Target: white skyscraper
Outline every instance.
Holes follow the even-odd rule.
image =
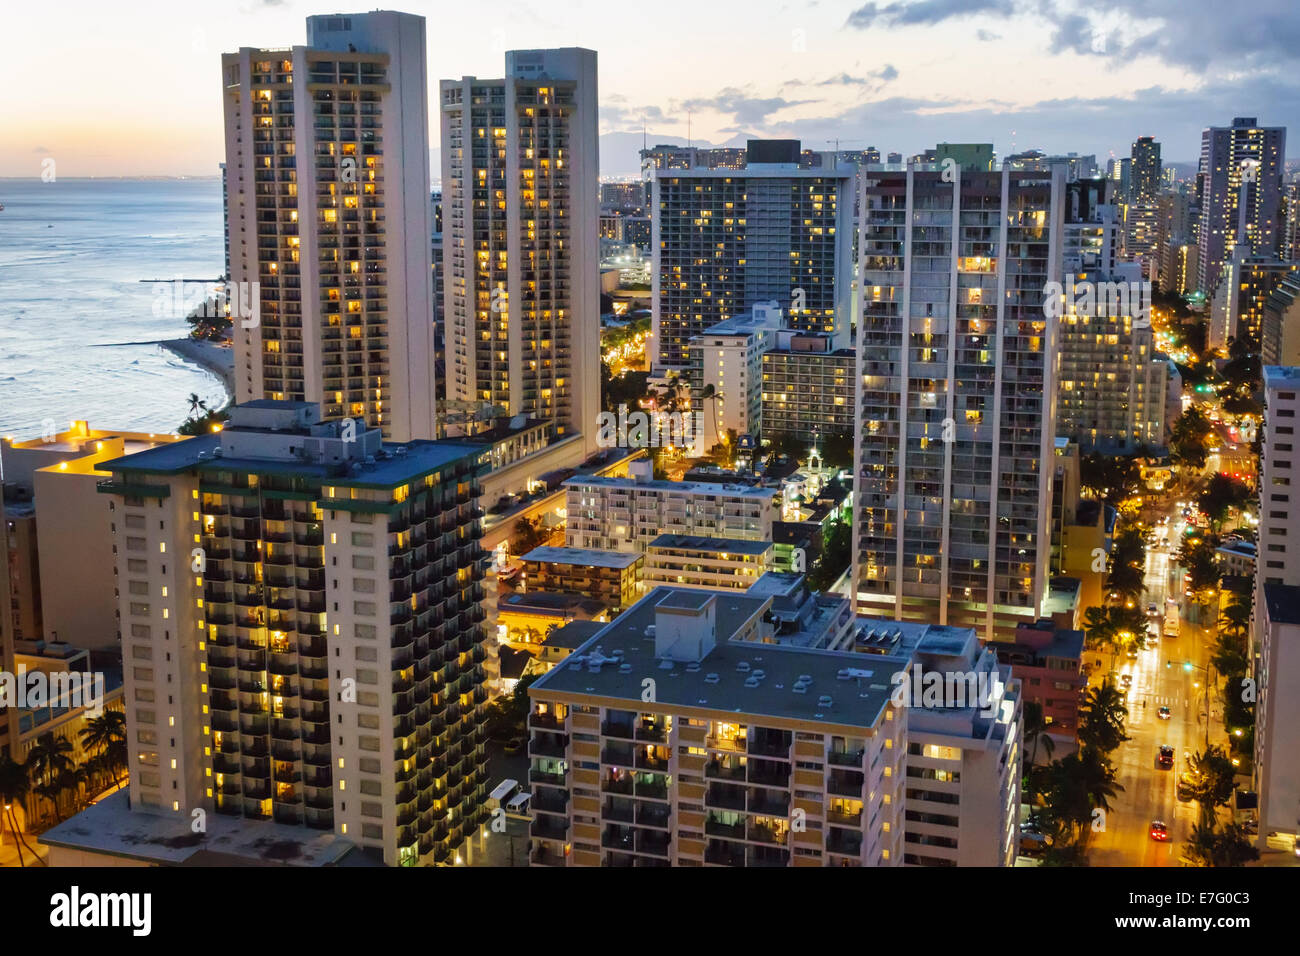
[[[599,401],[599,300],[597,54],[589,49],[518,50],[506,53],[505,78],[444,80],[440,84],[444,234],[446,375],[448,407],[470,415],[484,405],[495,406],[466,423],[470,432],[516,415],[554,423],[553,441],[581,434],[583,456],[594,452]]]
[[[1047,587],[1057,325],[1044,308],[1047,283],[1060,280],[1065,182],[1064,165],[1045,171],[959,172],[954,182],[934,166],[903,171],[865,171],[862,178],[860,237],[859,409],[855,477],[855,596],[861,613],[975,628],[986,639],[1012,634],[1017,621],[1036,619]]]
[[[361,417],[395,441],[435,437],[435,420],[428,115],[425,20],[409,13],[381,12],[307,18],[307,45],[278,50],[247,48],[222,56],[231,295],[256,308],[256,319],[235,308],[236,400],[275,399],[319,402],[326,417]]]

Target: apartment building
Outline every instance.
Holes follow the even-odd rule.
[[[861,657],[747,643],[743,638],[760,630],[769,598],[671,588],[656,588],[529,688],[533,864],[558,866],[885,866],[901,864],[905,712],[891,705],[888,673],[906,662],[882,659],[880,669],[847,670],[862,663]],[[649,701],[643,693],[646,679],[654,682]]]
[[[1265,849],[1268,834],[1275,833],[1300,839],[1300,753],[1294,743],[1295,727],[1300,724],[1300,586],[1264,581],[1257,577],[1257,598],[1253,631],[1256,650],[1253,673],[1258,691],[1255,713],[1255,788],[1258,795],[1258,848]]]
[[[708,482],[675,482],[646,478],[644,470],[636,470],[631,477],[583,476],[566,480],[566,545],[570,547],[625,551],[644,551],[652,540],[665,533],[756,541],[772,541],[773,522],[779,518],[775,489]]]
[[[689,368],[691,340],[715,325],[750,309],[756,303],[776,300],[786,311],[788,327],[831,334],[839,347],[847,345],[852,274],[851,258],[854,166],[846,163],[827,169],[799,168],[799,142],[750,140],[744,169],[666,168],[648,170],[653,227],[652,328],[647,348],[656,372]]]
[[[895,640],[896,651],[827,651],[770,641],[772,596],[661,587],[655,589],[530,687],[530,781],[533,786],[532,863],[555,866],[807,866],[1008,865],[1014,860],[1019,780],[1019,686],[995,681],[985,717],[975,707],[934,707],[897,696],[916,668],[959,667],[962,675],[1008,675],[969,630],[906,624],[908,640]]]
[[[1272,256],[1254,256],[1245,243],[1238,243],[1223,264],[1219,280],[1210,299],[1210,311],[1207,332],[1208,348],[1226,350],[1233,339],[1244,337],[1259,339],[1262,333],[1264,319],[1270,297],[1287,278],[1296,273],[1297,263],[1281,261]]]
[[[597,55],[592,49],[564,48],[506,52],[504,78],[489,79],[471,76],[440,82],[444,235],[447,399],[459,407],[491,407],[469,430],[519,415],[553,423],[556,441],[582,435],[582,441],[568,452],[579,462],[596,451],[595,433],[599,402],[599,299]]]
[[[1259,470],[1260,516],[1257,539],[1258,544],[1257,587],[1266,584],[1300,585],[1300,544],[1300,493],[1294,476],[1295,450],[1300,413],[1300,366],[1264,366],[1263,371],[1265,402],[1264,422],[1260,432],[1261,449]]]
[[[996,646],[999,661],[1011,667],[1011,673],[1021,684],[1024,703],[1037,703],[1041,709],[1046,735],[1052,738],[1051,752],[1040,745],[1037,753],[1026,754],[1026,759],[1036,761],[1041,756],[1044,762],[1060,758],[1077,749],[1078,713],[1082,692],[1087,688],[1087,676],[1083,669],[1084,631],[1058,628],[1050,618],[1033,623],[1023,622],[1017,629],[1016,640],[1013,644]]]
[[[1060,280],[1065,181],[1061,166],[1045,172],[945,173],[914,166],[905,171],[869,171],[862,178],[859,250],[862,315],[858,331],[857,457],[854,481],[855,550],[853,572],[858,613],[975,627],[985,639],[1011,638],[1019,620],[1037,620],[1047,583],[1058,328],[1045,306],[1047,283]]]
[[[773,567],[775,547],[771,541],[751,541],[667,533],[660,535],[646,545],[644,579],[647,590],[662,584],[683,588],[746,591]]]
[[[1208,295],[1215,289],[1235,244],[1243,243],[1254,256],[1275,257],[1282,234],[1282,177],[1285,161],[1286,127],[1260,127],[1255,117],[1237,117],[1230,127],[1210,127],[1203,130],[1198,175],[1200,186],[1201,209],[1196,240],[1199,253],[1197,288]]]
[[[1269,296],[1264,308],[1260,335],[1262,364],[1283,366],[1300,365],[1300,273],[1290,271],[1277,285]]]
[[[855,380],[856,358],[853,348],[835,348],[832,336],[783,329],[777,333],[775,345],[762,355],[761,409],[762,433],[765,438],[827,436],[833,434],[848,435],[854,432]]]
[[[763,356],[775,343],[782,321],[780,305],[774,301],[754,305],[751,309],[711,326],[701,335],[691,337],[689,352],[693,372],[689,379],[701,389],[700,405],[705,430],[704,447],[710,447],[724,441],[729,431],[737,436],[757,435],[761,429]]]
[[[123,639],[133,812],[188,819],[195,810],[332,832],[388,866],[450,862],[485,820],[486,783],[481,578],[485,567],[476,497],[480,458],[477,446],[427,441],[384,443],[380,429],[356,419],[323,421],[317,403],[258,400],[233,407],[223,431],[102,463],[111,476],[99,484],[111,514]]]
[[[14,583],[24,584],[23,617],[18,623],[23,637],[70,643],[80,648],[116,653],[120,644],[110,516],[96,490],[97,482],[109,476],[101,467],[103,462],[187,439],[175,435],[92,428],[87,421],[73,421],[67,429],[25,441],[9,439],[0,442],[0,467],[11,496],[6,509],[33,564]]]
[[[360,417],[394,441],[436,438],[428,117],[425,19],[411,14],[379,10],[372,13],[307,17],[307,44],[286,49],[243,48],[222,57],[231,282],[240,305],[234,312],[235,398],[239,403],[262,398],[320,403],[326,417]]]
[[[1118,314],[1101,314],[1095,309],[1082,312],[1072,303],[1059,322],[1060,363],[1057,402],[1057,435],[1075,440],[1084,451],[1128,452],[1144,446],[1163,447],[1166,430],[1166,403],[1169,369],[1167,356],[1156,351],[1154,332],[1145,310],[1127,309]]]
[[[631,606],[641,595],[644,556],[638,553],[562,547],[541,546],[522,556],[522,577],[529,591],[564,592],[581,595],[596,600],[611,611]]]

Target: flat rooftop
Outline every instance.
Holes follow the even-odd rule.
[[[159,445],[141,452],[100,463],[96,466],[99,471],[139,474],[175,475],[192,469],[204,474],[236,472],[315,478],[346,487],[395,487],[464,458],[483,454],[483,446],[463,442],[419,440],[406,443],[385,443],[380,447],[387,457],[376,457],[373,463],[360,463],[360,470],[353,474],[349,469],[351,464],[311,463],[288,457],[268,458],[213,457],[213,453],[221,444],[219,433],[194,437],[187,441]],[[267,433],[285,435],[285,431]]]
[[[534,549],[521,557],[522,561],[537,562],[601,568],[625,569],[632,566],[642,559],[641,553],[633,552],[621,552],[598,549],[587,549],[551,546],[542,546]]]
[[[595,616],[607,610],[605,605],[582,595],[566,592],[531,591],[523,593],[515,592],[498,602],[498,610],[522,613],[547,614],[562,614],[572,612],[584,612]]]
[[[906,657],[883,656],[870,659],[862,655],[729,640],[747,621],[763,613],[770,601],[736,593],[658,587],[614,621],[605,625],[563,662],[529,687],[530,695],[564,694],[627,700],[630,708],[641,708],[644,678],[654,679],[657,704],[678,711],[701,709],[855,728],[874,727],[891,696],[891,674],[908,667]],[[698,664],[659,658],[656,654],[654,630],[646,631],[656,620],[656,607],[663,600],[673,607],[695,608],[711,599],[715,601],[717,643]],[[764,673],[757,686],[745,686],[757,670]],[[807,690],[798,694],[793,688],[802,678]],[[820,699],[829,695],[829,705]]]
[[[1282,386],[1291,385],[1300,385],[1300,366],[1264,366],[1262,372],[1265,386],[1276,385]]]
[[[647,544],[648,548],[670,549],[703,551],[712,553],[760,556],[766,553],[774,544],[769,541],[750,541],[702,536],[695,536],[666,533],[658,536]]]
[[[94,853],[106,854],[158,865],[192,865],[195,854],[209,853],[238,858],[239,865],[282,866],[333,866],[357,849],[355,844],[332,833],[268,821],[250,820],[211,812],[207,813],[207,833],[193,833],[189,816],[135,811],[128,808],[129,791],[123,788],[39,836],[42,844]]]
[[[773,498],[777,493],[776,489],[727,483],[701,482],[676,482],[660,479],[637,480],[631,477],[597,476],[593,475],[567,479],[564,486],[581,485],[682,494],[761,498]]]

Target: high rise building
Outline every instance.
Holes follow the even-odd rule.
[[[1300,366],[1300,273],[1292,272],[1279,283],[1266,302],[1261,328],[1260,358],[1263,365]]]
[[[357,419],[322,421],[315,403],[258,400],[233,407],[225,430],[101,463],[110,476],[98,489],[110,497],[127,695],[132,810],[188,820],[194,810],[331,831],[390,866],[449,862],[485,821],[486,771],[481,577],[484,567],[477,499],[481,447],[447,442],[384,443],[380,431]]]
[[[1160,143],[1149,137],[1140,137],[1132,144],[1129,191],[1129,199],[1139,204],[1154,204],[1159,194],[1162,168]]]
[[[776,300],[786,312],[788,327],[827,332],[846,345],[849,325],[854,166],[844,162],[833,168],[799,168],[799,141],[749,141],[746,166],[740,170],[699,168],[651,170],[650,181],[653,228],[652,331],[648,346],[656,371],[688,368],[691,338],[759,303]]]
[[[1255,117],[1237,117],[1230,127],[1210,127],[1203,130],[1199,171],[1200,197],[1198,289],[1208,295],[1213,292],[1235,244],[1245,245],[1254,256],[1276,256],[1281,235],[1281,182],[1285,156],[1285,127],[1260,127]]]
[[[589,49],[567,48],[506,52],[504,78],[444,80],[440,83],[444,235],[447,398],[455,406],[493,406],[470,430],[491,428],[495,421],[520,415],[552,424],[554,440],[583,436],[577,459],[593,454],[599,403],[599,199],[597,123],[597,54]]]
[[[1260,507],[1253,627],[1253,675],[1257,689],[1255,744],[1255,784],[1259,795],[1260,844],[1269,831],[1294,835],[1300,833],[1300,768],[1292,735],[1300,714],[1300,569],[1296,543],[1300,538],[1300,508],[1292,477],[1297,426],[1300,421],[1300,366],[1266,366],[1262,369],[1265,398],[1264,423],[1261,430]]]
[[[853,575],[859,612],[977,628],[983,638],[1013,638],[1017,621],[1036,620],[1047,586],[1057,324],[1044,309],[1049,282],[1060,282],[1066,172],[1059,164],[1048,171],[961,173],[950,183],[938,169],[867,173],[862,180],[860,239],[861,316],[857,348],[859,371],[857,455],[854,484],[855,549]]]
[[[378,11],[364,14],[308,17],[306,45],[277,50],[246,48],[222,56],[231,279],[243,305],[233,308],[236,402],[265,398],[320,403],[327,417],[358,416],[395,441],[435,437],[428,109],[424,18],[408,14]]]
[[[1265,401],[1264,423],[1261,432],[1260,476],[1260,512],[1257,583],[1300,586],[1300,563],[1295,556],[1300,547],[1300,492],[1293,490],[1292,466],[1300,416],[1300,366],[1265,366],[1263,370]]]

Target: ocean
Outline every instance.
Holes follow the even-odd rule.
[[[220,378],[151,344],[123,345],[183,337],[188,329],[182,314],[155,309],[156,285],[140,280],[215,279],[225,270],[221,181],[215,178],[174,180],[59,179],[51,184],[35,180],[0,179],[0,352],[0,434],[26,440],[41,435],[48,420],[62,430],[73,420],[88,420],[93,428],[172,432],[189,414],[188,396],[194,392],[211,405],[223,405],[228,398]]]

